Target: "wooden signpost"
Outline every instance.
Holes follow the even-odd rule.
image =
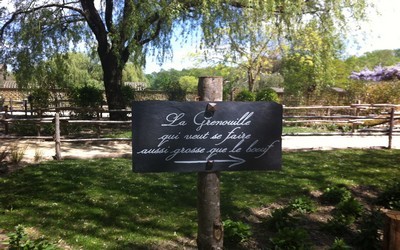
[[[282,106],[272,102],[222,102],[222,78],[216,77],[199,78],[199,102],[144,101],[140,102],[133,102],[132,111],[133,147],[133,172],[198,172],[198,249],[222,249],[223,243],[223,229],[220,214],[220,192],[219,181],[220,171],[271,170],[280,170],[282,150],[281,142],[282,126]]]

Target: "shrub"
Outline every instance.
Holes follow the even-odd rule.
[[[223,221],[224,229],[224,240],[231,243],[237,243],[242,242],[248,239],[252,234],[251,229],[249,225],[240,221],[233,221],[229,219]]]
[[[41,88],[33,90],[33,91],[30,95],[29,99],[33,108],[36,109],[45,109],[49,107],[51,102],[51,94],[48,90]]]
[[[255,94],[248,90],[245,90],[245,89],[241,91],[236,95],[235,100],[236,101],[255,101],[256,99],[256,98]]]
[[[334,205],[335,205],[342,201],[349,199],[351,196],[351,192],[345,188],[343,187],[337,187],[333,186],[335,187],[330,187],[326,188],[321,196],[321,202],[325,204]]]
[[[306,230],[301,228],[292,228],[286,227],[282,229],[281,229],[274,237],[270,238],[270,241],[276,250],[281,249],[290,249],[303,250],[310,249],[311,247],[311,243],[310,238]]]
[[[357,218],[360,217],[363,211],[363,207],[362,204],[353,197],[349,198],[340,202],[337,206],[335,210],[335,213],[343,214],[344,216]]]
[[[130,107],[133,100],[134,101],[135,99],[135,89],[128,85],[123,85],[121,88],[122,93],[122,97],[125,107]]]
[[[388,209],[396,210],[400,210],[400,179],[396,180],[393,180],[393,184],[392,184],[385,188],[385,190],[378,196],[377,200],[377,204],[383,206]]]
[[[316,205],[314,201],[313,201],[308,197],[299,197],[301,198],[297,198],[290,202],[290,206],[292,210],[302,213],[307,213],[314,212],[316,209]]]
[[[292,211],[292,207],[288,206],[282,208],[276,209],[272,211],[271,216],[267,221],[267,225],[270,229],[274,230],[278,230],[291,225],[295,223],[296,219],[290,214]]]
[[[331,247],[330,246],[329,250],[348,250],[353,249],[349,246],[348,246],[344,240],[340,238],[336,238],[333,243]]]
[[[256,96],[255,100],[258,101],[267,101],[280,102],[280,100],[277,94],[273,89],[269,88],[265,88],[257,93]]]
[[[16,146],[12,146],[10,149],[10,162],[13,164],[18,165],[22,160],[25,154],[25,149],[22,149]]]
[[[380,211],[374,210],[367,213],[364,213],[359,226],[360,230],[356,238],[355,243],[359,249],[380,249],[382,245],[381,237],[380,232],[383,228],[383,224],[384,220],[383,215]]]
[[[70,91],[69,96],[71,99],[73,104],[79,107],[92,109],[93,108],[99,108],[102,104],[104,100],[103,97],[103,91],[100,89],[93,86],[89,86],[85,85],[87,86],[75,88]],[[95,113],[97,112],[88,110],[89,111],[83,112],[78,112],[78,116],[85,117],[93,117],[97,114]]]
[[[100,106],[103,102],[103,91],[100,89],[93,86],[89,86],[85,86],[76,88],[72,90],[69,94],[74,104],[78,106],[79,107],[85,107],[96,108]]]
[[[12,232],[8,234],[9,240],[9,245],[8,249],[15,250],[53,250],[60,249],[54,245],[50,243],[46,240],[42,238],[36,239],[30,239],[26,233],[24,227],[20,225],[19,225],[15,227],[15,232]]]

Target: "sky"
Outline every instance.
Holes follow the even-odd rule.
[[[371,11],[369,17],[370,21],[361,25],[360,29],[353,32],[348,36],[348,44],[346,54],[347,56],[354,55],[359,56],[367,52],[384,49],[396,49],[400,48],[400,34],[399,30],[400,20],[400,0],[375,0],[376,8],[377,11]],[[173,42],[173,60],[167,60],[161,65],[152,57],[147,57],[145,73],[159,72],[162,69],[167,70],[173,68],[179,70],[186,68],[192,68],[197,66],[198,62],[189,57],[190,53],[198,52],[196,42],[192,41],[186,44],[181,44],[179,40]]]

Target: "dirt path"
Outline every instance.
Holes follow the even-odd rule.
[[[388,146],[388,136],[298,136],[284,136],[282,140],[282,146],[283,150],[326,150],[352,148],[384,148]],[[62,151],[61,155],[63,159],[76,158],[83,159],[113,157],[131,157],[132,149],[132,142],[90,142],[80,143],[64,142],[61,146]],[[23,162],[34,162],[36,157],[40,160],[52,160],[55,153],[55,143],[51,141],[29,140],[2,140],[0,144],[0,152],[8,148],[16,147],[23,150],[24,154]],[[394,136],[392,142],[392,148],[396,149],[400,149],[400,136]]]

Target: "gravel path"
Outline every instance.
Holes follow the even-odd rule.
[[[283,151],[296,150],[325,150],[351,148],[384,148],[388,146],[388,136],[284,136],[282,142]],[[61,146],[62,151],[61,155],[63,159],[72,158],[88,159],[92,158],[117,157],[131,157],[132,149],[131,142],[96,142],[78,143],[64,142]],[[51,141],[27,140],[3,140],[0,144],[0,152],[7,148],[15,146],[25,151],[23,162],[33,162],[36,154],[42,160],[51,160],[55,154],[55,143]],[[392,148],[400,149],[400,136],[394,136],[392,142]]]

